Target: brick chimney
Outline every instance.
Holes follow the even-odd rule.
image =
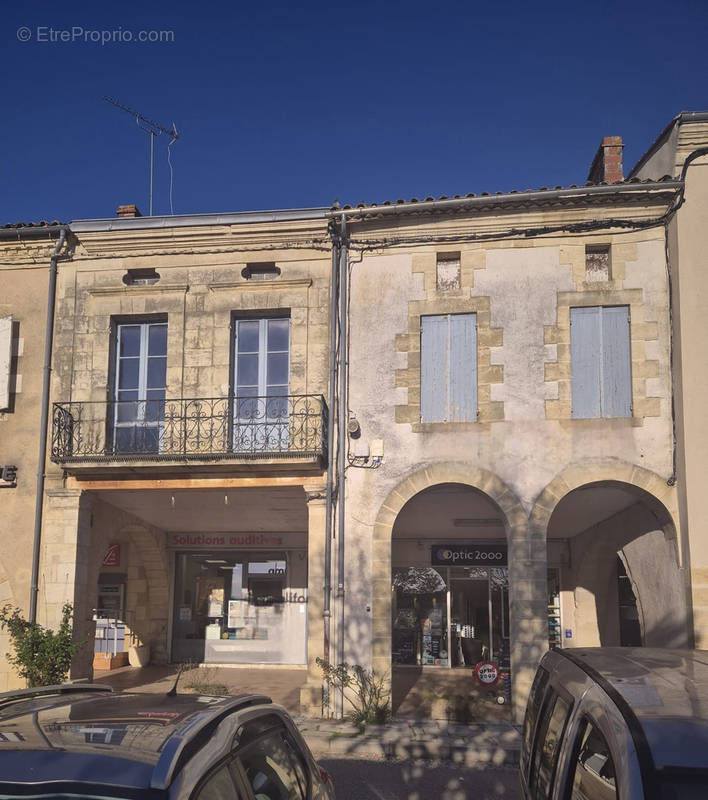
[[[121,218],[126,217],[138,217],[143,216],[135,204],[130,204],[128,205],[120,205],[117,210],[117,217]]]
[[[623,181],[622,151],[623,145],[621,135],[604,137],[591,165],[587,181],[594,183],[605,182],[609,184]]]

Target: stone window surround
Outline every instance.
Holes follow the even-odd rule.
[[[474,430],[481,424],[504,419],[504,403],[491,400],[491,384],[503,382],[503,365],[492,365],[490,348],[502,346],[502,330],[490,327],[490,298],[470,296],[474,283],[474,271],[485,268],[486,252],[478,246],[460,250],[460,289],[437,289],[437,272],[438,254],[448,254],[450,247],[432,249],[428,252],[415,254],[412,261],[412,274],[422,274],[426,300],[409,301],[408,306],[408,332],[396,336],[395,351],[408,353],[406,368],[396,370],[396,386],[408,389],[407,404],[395,406],[395,422],[412,424],[413,432],[455,431]],[[477,316],[477,372],[478,406],[477,421],[426,423],[421,422],[420,395],[421,369],[420,359],[421,317],[431,315],[457,314],[474,312]]]
[[[307,368],[309,291],[313,282],[309,278],[284,282],[260,281],[255,284],[245,281],[208,283],[198,286],[173,283],[131,287],[120,285],[87,286],[84,290],[84,307],[90,320],[91,354],[85,370],[80,357],[72,364],[72,400],[104,400],[110,362],[111,318],[125,316],[137,319],[158,313],[168,318],[168,340],[167,397],[208,396],[222,396],[231,384],[231,356],[230,325],[232,314],[286,311],[291,318],[291,394],[307,394]],[[215,341],[209,348],[209,363],[203,363],[204,350],[199,341],[205,331],[204,318],[208,314],[213,320],[212,335],[223,339],[219,347]]]
[[[646,358],[646,342],[658,340],[658,322],[645,322],[643,289],[598,288],[598,284],[590,284],[592,288],[574,292],[559,292],[557,296],[557,318],[555,326],[544,326],[544,345],[554,346],[556,351],[556,361],[545,361],[545,383],[558,383],[558,398],[545,400],[546,419],[567,420],[574,422],[587,423],[587,419],[571,419],[571,411],[570,307],[610,306],[628,306],[630,310],[630,340],[632,396],[632,423],[641,425],[644,417],[660,417],[661,398],[647,396],[647,379],[659,377],[659,360]],[[607,418],[599,418],[599,422],[606,424]]]

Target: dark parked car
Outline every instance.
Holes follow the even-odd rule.
[[[145,800],[333,800],[334,792],[330,776],[318,766],[287,712],[262,695],[220,697],[180,694],[113,693],[110,688],[93,685],[67,685],[0,694],[0,797],[74,800],[78,798],[131,798]]]
[[[550,651],[542,660],[533,683],[525,717],[520,769],[523,795],[526,800],[643,800],[705,800],[708,796],[708,651],[643,648],[585,648]]]

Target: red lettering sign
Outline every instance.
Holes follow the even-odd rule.
[[[476,664],[474,672],[477,680],[480,684],[488,686],[496,685],[500,677],[498,665],[493,662],[487,661],[481,661]]]
[[[120,566],[120,544],[111,544],[105,554],[103,559],[102,566],[107,567],[111,567]]]

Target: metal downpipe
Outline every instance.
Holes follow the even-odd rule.
[[[43,502],[45,475],[46,449],[47,445],[52,353],[58,258],[66,240],[67,228],[62,228],[53,254],[50,260],[50,265],[43,370],[42,400],[36,487],[36,499],[31,580],[29,618],[30,623],[37,623],[37,603],[43,509]]]
[[[329,377],[329,388],[328,401],[329,407],[327,437],[328,455],[326,493],[326,508],[324,586],[323,614],[324,628],[323,654],[325,661],[330,662],[332,569],[333,499],[335,456],[334,444],[337,371],[337,317],[339,284],[338,280],[340,252],[339,239],[334,225],[331,230],[332,244],[331,291],[330,306]]]
[[[348,411],[347,406],[347,364],[348,340],[347,331],[348,279],[348,254],[346,217],[342,214],[340,226],[339,299],[339,374],[338,399],[337,476],[338,543],[337,577],[338,581],[337,594],[339,605],[339,622],[337,632],[337,663],[344,663],[344,609],[345,587],[344,580],[345,558],[345,489],[346,477],[345,473]]]

